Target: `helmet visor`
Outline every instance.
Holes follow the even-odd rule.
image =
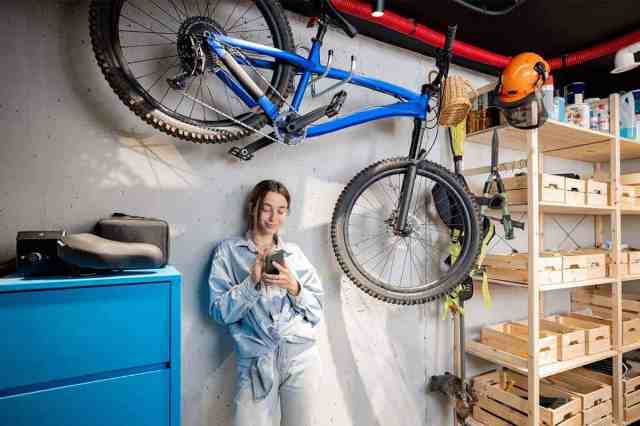
[[[534,92],[534,93],[516,104],[510,105],[512,106],[501,105],[501,109],[509,125],[521,129],[534,129],[543,125],[548,117],[548,114],[538,90]]]

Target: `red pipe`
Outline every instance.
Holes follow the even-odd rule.
[[[445,39],[444,35],[414,21],[387,10],[382,17],[377,18],[371,17],[372,5],[358,0],[332,0],[332,2],[340,11],[367,21],[381,25],[389,29],[406,35],[436,47],[442,47]],[[552,70],[563,68],[563,57],[565,61],[564,67],[573,66],[615,53],[618,50],[633,43],[640,42],[640,31],[636,31],[610,41],[561,57],[553,58],[548,61]],[[503,69],[509,63],[510,57],[494,53],[460,41],[455,41],[453,47],[453,54],[477,62]]]

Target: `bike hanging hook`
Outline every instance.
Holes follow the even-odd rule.
[[[349,75],[346,79],[332,85],[318,92],[316,88],[316,83],[320,80],[324,78],[328,75],[333,58],[333,50],[328,50],[328,59],[325,71],[322,75],[313,79],[310,85],[311,87],[311,94],[314,99],[336,89],[346,84],[350,83],[355,73],[356,67],[356,59],[355,55],[351,55],[351,62]]]

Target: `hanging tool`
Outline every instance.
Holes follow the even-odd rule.
[[[524,230],[524,223],[512,219],[509,208],[505,187],[499,171],[499,138],[497,129],[494,129],[492,139],[491,171],[484,184],[483,192],[483,196],[478,198],[481,208],[480,212],[482,216],[491,217],[486,214],[488,209],[497,210],[501,210],[502,215],[500,219],[490,218],[498,221],[503,225],[505,239],[509,240],[514,239],[514,228]],[[496,194],[490,193],[495,184]]]

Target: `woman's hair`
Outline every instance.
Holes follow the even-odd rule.
[[[274,180],[264,180],[255,185],[255,186],[248,195],[247,206],[247,217],[249,228],[251,231],[257,223],[257,219],[259,212],[261,209],[265,198],[268,192],[274,192],[283,196],[287,202],[287,208],[291,204],[289,191],[287,189],[282,183]]]

